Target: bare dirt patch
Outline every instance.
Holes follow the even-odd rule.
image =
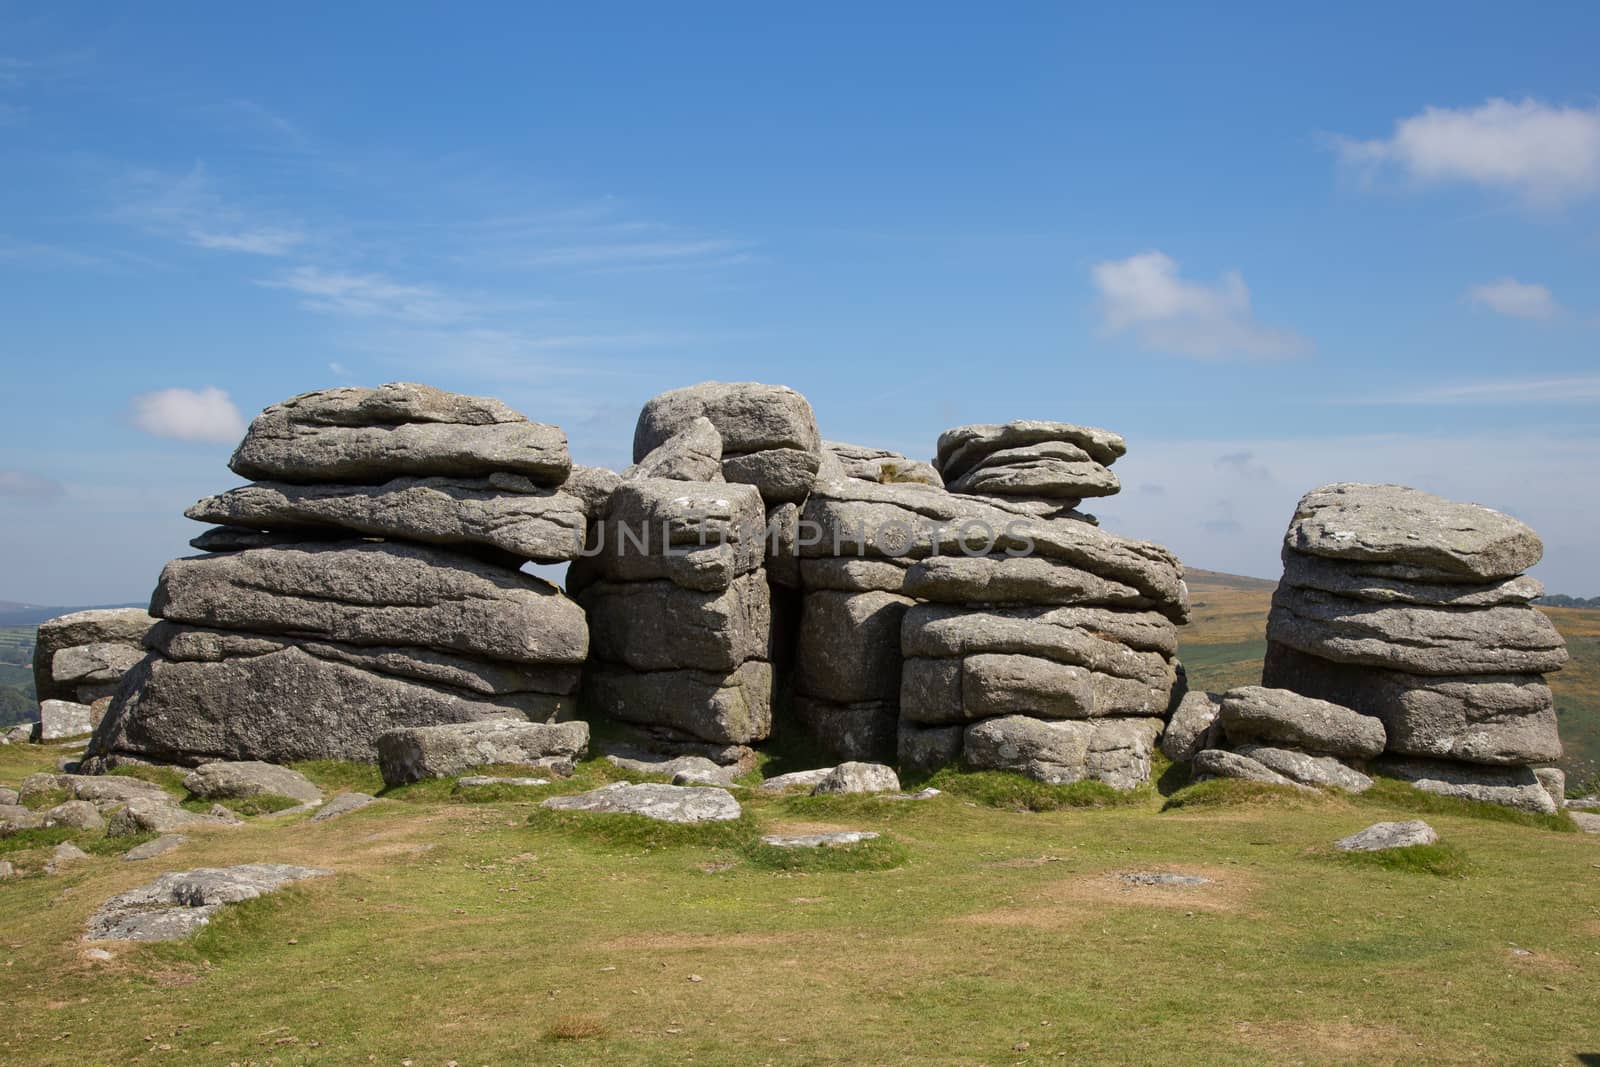
[[[1202,886],[1138,885],[1122,879],[1123,871],[1106,871],[1055,881],[1037,889],[1030,903],[972,913],[957,917],[955,921],[987,925],[1056,927],[1079,924],[1092,918],[1099,909],[1112,906],[1154,907],[1187,911],[1232,912],[1242,909],[1251,891],[1251,885],[1233,869],[1201,866],[1187,866],[1171,873],[1198,875],[1212,880]]]
[[[1237,1024],[1236,1031],[1246,1043],[1299,1062],[1309,1059],[1342,1062],[1404,1062],[1415,1059],[1419,1043],[1414,1036],[1393,1027],[1362,1024],[1347,1019],[1336,1021],[1298,1021],[1244,1022]]]

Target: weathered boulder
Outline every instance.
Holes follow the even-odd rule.
[[[907,612],[901,630],[906,655],[935,657],[995,653],[1038,656],[1170,687],[1174,670],[1170,661],[1176,650],[1176,630],[1167,619],[1153,612],[1119,612],[1102,609],[1024,605],[1000,607],[918,604]]]
[[[574,559],[583,548],[587,521],[586,505],[579,497],[539,485],[525,476],[500,473],[473,479],[402,477],[377,485],[298,485],[274,482],[257,483],[200,500],[184,513],[193,520],[230,526],[275,531],[343,529],[366,535],[444,545],[484,545],[521,559],[550,563]]]
[[[229,464],[234,472],[247,479],[295,482],[383,482],[399,476],[481,476],[504,472],[523,474],[544,485],[556,485],[565,480],[572,466],[565,435],[558,427],[531,422],[497,400],[452,394],[414,383],[391,383],[374,389],[338,388],[303,394],[268,408],[254,420]]]
[[[899,713],[898,700],[871,700],[840,703],[794,694],[791,699],[792,717],[801,724],[823,754],[833,759],[873,762],[888,762],[896,759]]]
[[[1558,734],[1554,698],[1548,686],[1538,675],[1522,674],[1430,677],[1332,662],[1269,640],[1263,671],[1264,685],[1290,687],[1303,694],[1341,704],[1383,721],[1391,753],[1496,765],[1523,765],[1559,758],[1562,750]]]
[[[1564,641],[1544,613],[1526,605],[1462,609],[1439,608],[1410,605],[1373,604],[1306,589],[1281,585],[1274,595],[1268,627],[1272,641],[1327,660],[1425,675],[1452,675],[1558,671],[1569,659]]]
[[[587,652],[588,633],[583,611],[548,582],[440,549],[388,542],[273,548],[174,560],[165,566],[152,601],[152,610],[166,620],[222,629],[314,636],[355,645],[405,645],[446,650],[485,658],[530,663],[581,663]]]
[[[94,714],[90,705],[64,700],[48,699],[41,702],[39,708],[39,719],[33,731],[32,740],[40,742],[54,741],[87,735],[94,730]]]
[[[96,806],[91,802],[83,800],[69,800],[54,806],[43,813],[43,827],[48,828],[66,828],[80,830],[97,830],[105,827],[105,822]]]
[[[43,826],[44,818],[42,814],[20,805],[0,805],[0,836],[7,836],[25,830],[37,829]]]
[[[1371,778],[1330,756],[1318,756],[1292,749],[1245,743],[1235,749],[1236,753],[1252,760],[1302,785],[1340,789],[1357,795],[1370,789],[1373,783]]]
[[[640,752],[630,755],[608,754],[606,758],[610,764],[620,769],[637,773],[657,775],[670,779],[673,785],[709,785],[724,786],[731,785],[741,772],[739,767],[719,764],[707,757],[694,755],[668,757],[657,754]]]
[[[1192,764],[1195,781],[1203,781],[1214,778],[1229,778],[1307,790],[1311,788],[1294,781],[1252,758],[1224,749],[1206,749],[1196,754]]]
[[[906,659],[902,665],[900,703],[902,719],[924,725],[944,725],[995,716],[1022,714],[1051,719],[1083,719],[1116,716],[1151,716],[1164,714],[1170,702],[1171,671],[1153,678],[1128,678],[1038,656],[1014,653],[986,652],[959,657]],[[1125,650],[1131,668],[1137,655]],[[913,648],[908,635],[906,648]]]
[[[1534,773],[1541,785],[1551,797],[1557,808],[1566,807],[1566,776],[1564,771],[1557,767],[1534,767]]]
[[[947,482],[966,473],[987,457],[1002,450],[1024,448],[1052,442],[1060,442],[1074,445],[1097,464],[1109,466],[1126,453],[1126,444],[1121,435],[1103,429],[1039,420],[1017,420],[1003,424],[975,424],[953,428],[942,433],[938,441],[936,464]]]
[[[761,843],[767,846],[786,849],[840,847],[845,847],[876,839],[881,835],[868,831],[842,830],[802,834],[792,834],[780,833],[763,835],[760,839]]]
[[[57,654],[66,649],[84,646],[111,644],[138,649],[147,630],[157,621],[142,608],[97,609],[71,613],[39,624],[34,645],[33,669],[37,700],[41,701],[53,699],[78,700],[76,684],[71,682],[57,683],[54,676],[54,661]]]
[[[914,483],[943,488],[943,480],[934,466],[928,462],[913,460],[902,454],[891,450],[832,441],[822,441],[822,448],[826,457],[839,465],[836,473],[845,477],[884,484],[901,483]]]
[[[106,776],[43,772],[28,776],[22,784],[20,795],[23,802],[32,802],[49,792],[62,791],[70,798],[101,804],[124,802],[136,798],[144,798],[171,801],[170,795],[156,783],[125,776]]]
[[[759,791],[766,793],[780,793],[792,790],[803,790],[808,793],[818,785],[833,771],[831,767],[784,773],[762,781],[758,787]]]
[[[49,859],[46,863],[44,869],[47,874],[57,874],[67,868],[90,859],[89,854],[71,842],[63,842],[56,845],[52,851]]]
[[[725,480],[722,465],[722,439],[715,426],[709,419],[702,416],[692,420],[679,431],[654,448],[624,472],[624,478],[660,478],[679,481],[716,482]]]
[[[1075,518],[1051,518],[1009,501],[944,493],[930,487],[911,484],[881,485],[852,478],[819,483],[803,508],[803,520],[819,534],[799,546],[803,558],[850,556],[911,562],[931,556],[991,556],[1001,553],[1027,554],[1065,562],[1089,573],[1133,587],[1158,611],[1179,623],[1187,618],[1188,600],[1181,567],[1169,551],[1154,544],[1121,538]]]
[[[962,473],[947,481],[948,490],[956,493],[1053,499],[1071,501],[1065,506],[1074,507],[1084,498],[1115,495],[1121,488],[1115,474],[1093,459],[1084,449],[1065,441],[1050,441],[992,451],[980,458]]]
[[[957,763],[961,757],[964,743],[965,724],[957,724],[946,726],[924,726],[911,721],[902,716],[897,729],[897,762],[902,770],[911,773],[925,773]]]
[[[304,804],[321,803],[322,792],[302,774],[290,768],[259,761],[218,761],[201,765],[185,777],[184,786],[193,794],[205,799],[245,798],[259,796],[275,796],[288,798]]]
[[[719,788],[686,787],[653,783],[614,783],[585,793],[547,798],[540,806],[548,810],[635,815],[670,823],[693,823],[736,820],[742,813],[737,800],[726,790]]]
[[[1331,559],[1381,563],[1404,569],[1391,575],[1425,581],[1493,581],[1513,577],[1539,561],[1543,545],[1532,529],[1507,515],[1480,505],[1454,501],[1398,485],[1339,483],[1315,489],[1300,500],[1285,536],[1285,547],[1304,554]]]
[[[1207,692],[1191,690],[1184,694],[1166,725],[1161,741],[1161,749],[1168,759],[1179,763],[1191,760],[1199,752],[1215,745],[1220,704]]]
[[[110,898],[87,920],[85,941],[129,940],[160,941],[184,938],[208,923],[222,907],[268,894],[295,880],[331,875],[332,871],[281,864],[247,864],[224,868],[203,868],[165,874],[147,885]]]
[[[1141,610],[1156,607],[1156,602],[1134,587],[1123,582],[1105,579],[1065,562],[1034,556],[956,556],[935,556],[912,563],[904,575],[904,593],[919,599],[949,603],[976,604],[1031,604],[1103,606]]]
[[[966,728],[963,739],[963,759],[975,769],[1011,770],[1054,785],[1092,779],[1125,791],[1149,779],[1152,753],[1163,722],[1154,718],[1135,718],[1088,722],[1048,722],[1021,714],[985,719]]]
[[[798,641],[796,687],[803,695],[840,704],[873,701],[895,701],[898,697],[899,687],[901,624],[913,600],[886,592],[847,593],[834,591],[819,591],[806,594]]]
[[[1379,822],[1334,843],[1335,849],[1348,852],[1374,852],[1392,849],[1436,844],[1439,840],[1437,832],[1423,820],[1409,820],[1398,822]]]
[[[738,577],[760,568],[766,551],[762,542],[767,513],[759,493],[753,486],[643,478],[622,482],[611,495],[603,518],[596,524],[584,554],[570,569],[568,587],[577,593],[595,580],[632,581],[668,580],[689,589],[712,591],[725,589]]]
[[[1282,553],[1284,568],[1282,580],[1286,585],[1330,593],[1346,598],[1377,603],[1459,608],[1524,605],[1544,594],[1544,583],[1525,575],[1490,581],[1425,582],[1389,576],[1385,571],[1389,564],[1375,564],[1357,560],[1336,560],[1307,555],[1287,548]]]
[[[1509,807],[1537,814],[1553,814],[1558,808],[1529,767],[1498,767],[1428,760],[1385,759],[1378,767],[1377,773],[1404,781],[1418,789],[1439,795]]]
[[[801,558],[798,562],[800,585],[809,592],[832,590],[848,592],[863,592],[878,591],[896,593],[901,592],[912,561],[904,559],[861,559],[850,557],[824,557],[820,558]]]
[[[518,722],[507,718],[401,729],[382,734],[376,740],[378,762],[386,784],[393,786],[426,779],[456,776],[476,766],[495,764],[521,764],[567,770],[586,753],[589,739],[588,723],[580,721],[557,723]]]
[[[593,660],[584,679],[585,706],[620,722],[670,729],[690,738],[713,743],[743,745],[764,739],[771,733],[773,681],[772,666],[765,661],[749,660],[727,673],[690,670],[639,672]]]
[[[839,795],[890,792],[899,792],[901,788],[899,778],[893,769],[883,764],[857,761],[847,761],[833,768],[812,789],[812,795]]]
[[[1260,741],[1297,748],[1310,753],[1362,759],[1376,756],[1384,750],[1386,737],[1382,723],[1377,719],[1328,702],[1302,696],[1289,690],[1247,686],[1229,690],[1222,698],[1219,721],[1231,742]]]
[[[590,519],[597,519],[603,516],[609,504],[610,496],[621,483],[622,479],[618,473],[607,468],[595,467],[574,464],[567,478],[559,487],[561,491],[582,501],[586,513]]]
[[[752,572],[734,579],[726,589],[711,591],[688,589],[667,581],[595,582],[577,595],[588,617],[592,655],[598,660],[622,664],[636,671],[686,670],[731,671],[747,660],[768,658],[771,623],[771,601],[768,585],[761,573]]]
[[[376,797],[360,792],[348,792],[339,794],[329,799],[308,821],[313,823],[327,821],[359,810],[377,801]]]
[[[179,830],[236,825],[238,820],[210,814],[194,813],[180,807],[169,798],[150,798],[140,797],[129,800],[112,814],[107,824],[106,836],[115,837],[133,836],[144,833],[163,834]]]
[[[159,857],[182,846],[188,839],[182,834],[168,834],[142,843],[126,851],[121,858],[125,862],[138,862]]]
[[[816,474],[820,460],[821,442],[812,408],[801,394],[785,387],[753,383],[707,382],[658,394],[645,404],[636,426],[633,453],[636,464],[702,417],[710,421],[720,436],[723,473],[727,481],[756,485],[769,503],[803,498]]]
[[[54,684],[72,692],[79,703],[87,703],[112,693],[123,675],[144,656],[142,649],[137,645],[115,642],[97,642],[60,649],[53,657],[51,671]]]
[[[263,654],[226,656],[218,660],[176,661],[153,654],[130,674],[123,691],[90,741],[91,756],[136,756],[154,761],[192,765],[204,759],[255,760],[277,763],[326,758],[373,761],[377,736],[399,728],[507,717],[545,721],[572,716],[572,702],[568,696],[538,692],[477,693],[467,689],[397,677],[322,658],[293,644]]]

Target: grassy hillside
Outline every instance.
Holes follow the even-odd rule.
[[[0,627],[0,727],[36,718],[37,708],[31,664],[36,630],[31,626]]]
[[[1193,622],[1180,633],[1180,654],[1188,671],[1191,687],[1217,691],[1238,685],[1258,684],[1265,647],[1265,626],[1274,582],[1198,570],[1189,572],[1188,580],[1193,608]],[[1566,640],[1573,660],[1564,670],[1548,677],[1556,696],[1560,731],[1566,753],[1561,763],[1573,783],[1591,780],[1600,772],[1600,610],[1542,607]]]
[[[452,796],[449,782],[404,788],[364,811],[319,825],[297,816],[252,819],[246,827],[193,832],[185,846],[153,862],[120,862],[116,842],[80,835],[93,856],[60,876],[32,873],[0,883],[0,943],[5,945],[7,1025],[0,1029],[0,1063],[603,1064],[1393,1063],[1397,1064],[1562,1063],[1597,1047],[1592,1014],[1600,989],[1593,893],[1600,838],[1479,817],[1467,807],[1428,812],[1445,845],[1420,859],[1425,869],[1336,856],[1327,843],[1377,820],[1412,816],[1403,791],[1369,800],[1233,791],[1174,809],[1148,786],[1125,803],[1094,810],[1004,811],[953,792],[929,801],[746,798],[746,820],[710,830],[643,831],[630,821],[541,815],[538,797],[593,784],[611,772],[589,763],[576,781],[476,804]],[[98,903],[167,871],[262,860],[322,866],[335,875],[229,909],[192,942],[173,945],[110,944],[103,960],[76,938]],[[756,832],[839,826],[885,834],[877,848],[784,868],[750,842]],[[0,783],[12,785],[56,758],[50,748],[0,748]],[[328,784],[376,788],[370,769],[326,764],[307,769]],[[1120,875],[1156,870],[1211,878],[1199,887],[1136,886]],[[24,871],[37,871],[49,849],[13,839],[0,845]]]

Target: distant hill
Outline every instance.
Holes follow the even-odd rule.
[[[1193,688],[1218,691],[1240,685],[1259,684],[1266,644],[1265,627],[1275,582],[1189,568],[1186,575],[1191,597],[1192,622],[1180,630],[1180,655]],[[1566,752],[1560,764],[1574,784],[1600,777],[1600,608],[1585,606],[1540,606],[1566,640],[1571,659],[1566,668],[1547,677],[1556,696],[1559,730]]]
[[[1553,594],[1536,599],[1533,603],[1540,606],[1593,609],[1600,609],[1600,597],[1574,597],[1562,594]]]

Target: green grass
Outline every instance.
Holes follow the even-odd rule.
[[[61,827],[52,827],[21,830],[0,838],[0,854],[18,853],[36,849],[49,848],[73,838],[77,832],[69,828]]]
[[[179,798],[188,796],[187,787],[183,784],[187,772],[173,767],[148,765],[129,765],[119,767],[109,773],[115,776],[127,777],[158,785],[168,792]]]
[[[1577,828],[1565,812],[1548,815],[1521,811],[1498,805],[1439,795],[1419,790],[1402,781],[1375,775],[1373,788],[1352,798],[1359,803],[1427,815],[1450,815],[1508,823],[1565,833],[1577,832]]]
[[[34,811],[45,811],[62,803],[69,799],[69,794],[64,790],[58,788],[31,793],[22,798],[23,806]]]
[[[1446,843],[1430,845],[1417,845],[1370,852],[1336,852],[1339,861],[1350,865],[1375,867],[1383,870],[1451,878],[1463,878],[1470,868],[1465,854],[1461,849]]]
[[[1215,778],[1185,786],[1166,798],[1161,811],[1227,807],[1239,805],[1261,805],[1302,807],[1326,802],[1334,799],[1331,794],[1313,794],[1288,786],[1234,779]]]
[[[300,802],[288,797],[265,794],[248,797],[230,798],[205,798],[189,794],[179,805],[188,810],[201,813],[207,812],[214,806],[219,805],[238,815],[247,817],[265,815],[300,806]]]
[[[327,793],[347,792],[360,792],[375,795],[384,789],[383,779],[376,765],[346,760],[323,759],[297,762],[289,765]]]
[[[1378,820],[1415,817],[1387,790],[1367,799],[1253,793],[1245,802],[1191,802],[1219,791],[1217,782],[1195,786],[1164,812],[1154,790],[1111,807],[1027,811],[975,801],[950,779],[946,794],[928,801],[824,804],[746,793],[741,821],[710,828],[671,828],[615,817],[540,812],[529,799],[473,803],[427,794],[322,824],[258,818],[238,828],[193,831],[180,851],[142,865],[94,855],[61,873],[0,881],[0,954],[7,980],[0,1062],[48,1066],[100,1063],[459,1064],[997,1064],[1017,1062],[1403,1064],[1566,1063],[1594,1047],[1593,1005],[1600,1000],[1593,880],[1600,839],[1447,809],[1426,814],[1452,851],[1375,861],[1334,859],[1331,843]],[[171,945],[109,944],[110,962],[86,957],[82,923],[101,902],[164,871],[264,860],[327,867],[336,873],[224,910],[192,941]],[[774,857],[753,843],[762,832],[862,829],[886,835],[870,847]],[[1117,876],[1128,871],[1194,872],[1212,881],[1194,888],[1132,887]],[[0,751],[0,784],[52,764],[49,750]],[[41,867],[51,845],[35,836],[18,855],[25,871]],[[582,768],[567,790],[597,782],[606,772]]]
[[[1128,792],[1118,790],[1097,781],[1088,780],[1059,785],[1043,783],[1016,773],[1001,771],[976,771],[946,768],[929,777],[923,784],[989,807],[1015,811],[1043,812],[1074,808],[1093,808],[1121,806],[1140,802],[1146,798],[1150,787]]]

